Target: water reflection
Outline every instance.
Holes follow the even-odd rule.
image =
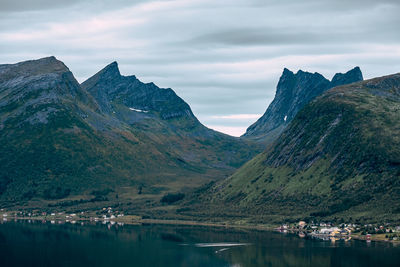
[[[400,266],[400,248],[388,243],[365,242],[354,240],[323,240],[313,239],[307,236],[300,238],[294,234],[281,234],[273,232],[251,231],[242,231],[225,228],[210,228],[190,226],[167,226],[155,225],[137,226],[95,223],[91,224],[50,222],[45,223],[33,221],[16,223],[9,221],[0,223],[0,252],[1,266],[191,266],[346,266]]]

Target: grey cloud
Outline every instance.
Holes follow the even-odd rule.
[[[308,32],[296,32],[292,30],[284,29],[258,28],[241,28],[237,29],[234,29],[205,34],[188,41],[191,44],[205,44],[216,43],[232,45],[266,45],[289,44],[308,44],[317,42],[326,41],[321,35]]]
[[[52,55],[65,62],[79,81],[83,81],[114,60],[118,61],[123,75],[135,75],[145,82],[153,82],[162,87],[170,87],[189,103],[199,119],[209,125],[246,127],[246,120],[226,120],[209,116],[223,114],[262,114],[274,97],[276,85],[284,66],[294,71],[301,69],[313,72],[317,71],[330,79],[335,72],[343,72],[359,64],[366,78],[400,71],[400,32],[398,28],[400,21],[400,1],[349,0],[224,0],[216,1],[208,0],[196,1],[182,0],[168,1],[118,0],[113,1],[99,0],[74,0],[70,1],[52,0],[0,0],[0,63],[10,63]],[[131,23],[131,19],[139,19],[139,24]]]
[[[400,17],[396,16],[385,19],[384,23],[377,21],[366,21],[365,24],[369,26],[362,28],[355,28],[352,24],[346,29],[340,28],[327,32],[322,29],[317,30],[313,29],[299,29],[298,27],[286,28],[267,28],[242,28],[225,30],[204,34],[183,42],[184,44],[196,46],[207,46],[215,44],[241,46],[272,46],[281,45],[285,46],[300,45],[316,46],[317,47],[326,44],[335,44],[354,43],[354,41],[371,41],[371,38],[375,38],[381,41],[384,40],[387,42],[396,42],[400,41],[400,32],[394,33],[400,22]],[[393,31],[382,31],[382,27],[386,27],[393,28]],[[391,23],[387,24],[389,20]]]
[[[340,12],[345,11],[350,12],[356,10],[369,9],[373,8],[377,6],[387,5],[396,6],[400,6],[399,0],[382,0],[378,1],[374,0],[315,0],[300,1],[296,0],[285,0],[284,4],[281,0],[251,0],[250,3],[257,7],[280,6],[284,6],[288,8],[296,7],[299,10],[304,10],[308,8],[309,12],[315,11],[327,13]]]
[[[388,5],[395,6],[399,7],[400,5],[399,1],[395,0],[378,0],[380,1],[372,0],[354,0],[350,1],[346,0],[315,0],[310,2],[314,2],[314,4],[319,5],[325,7],[328,11],[331,10],[337,10],[341,11],[346,10],[352,10],[369,9],[377,6]]]
[[[79,0],[71,0],[67,1],[59,0],[34,0],[36,1],[28,0],[1,0],[0,7],[1,7],[0,12],[10,12],[31,11],[47,9],[62,8],[62,7],[71,6],[81,1]]]
[[[131,5],[137,3],[143,2],[146,0],[116,0],[110,1],[88,0],[0,0],[0,13],[13,12],[36,11],[43,10],[62,9],[60,8],[72,7],[78,5],[85,5],[90,7],[94,9],[105,8],[115,8],[120,7],[126,5]]]

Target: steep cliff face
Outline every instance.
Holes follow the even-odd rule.
[[[144,113],[151,113],[156,114],[162,119],[166,120],[174,118],[186,117],[191,119],[195,118],[188,104],[184,101],[170,88],[166,89],[159,88],[153,83],[144,83],[140,81],[134,76],[121,76],[117,63],[113,62],[82,84],[82,87],[92,94],[96,99],[100,105],[103,111],[110,113],[115,113],[116,111],[113,107],[114,104],[122,104],[134,111]]]
[[[374,221],[399,221],[400,214],[400,73],[379,78],[337,87],[327,91],[305,106],[295,117],[276,141],[271,144],[266,150],[247,163],[229,178],[209,188],[195,199],[204,199],[203,204],[216,207],[215,216],[219,212],[226,213],[230,216],[252,216],[259,219],[264,217],[270,220],[294,220],[308,218],[318,220],[322,218],[328,219],[343,218],[347,220]],[[218,206],[224,206],[224,211],[218,210]]]
[[[360,69],[357,67],[344,74],[336,73],[331,82],[318,73],[310,73],[299,70],[296,74],[285,68],[281,77],[278,83],[275,98],[266,111],[263,116],[247,129],[246,133],[242,137],[256,140],[268,144],[275,140],[301,109],[308,103],[316,97],[320,95],[327,90],[336,86],[357,82],[363,80],[362,74]]]

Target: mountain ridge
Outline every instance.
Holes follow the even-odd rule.
[[[108,104],[113,101],[118,100],[122,101],[124,105],[128,106],[134,109],[148,111],[153,111],[159,113],[162,119],[169,119],[184,116],[195,118],[188,104],[175,94],[175,92],[170,88],[165,89],[157,87],[154,83],[143,83],[133,75],[131,76],[121,76],[118,66],[118,63],[114,61],[94,75],[82,83],[82,87],[92,94],[97,100],[106,112],[113,112]]]
[[[257,140],[263,143],[268,144],[275,140],[284,129],[301,109],[305,105],[313,99],[324,92],[334,87],[363,80],[363,76],[359,67],[356,67],[344,74],[340,73],[335,74],[331,82],[320,74],[316,72],[312,73],[299,70],[296,74],[285,67],[279,80],[276,91],[276,95],[264,114],[253,124],[249,126],[242,138]]]

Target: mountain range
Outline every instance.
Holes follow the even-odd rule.
[[[115,61],[80,84],[65,64],[53,57],[0,66],[0,206],[28,209],[36,208],[57,210],[70,208],[74,210],[97,209],[106,205],[118,207],[128,213],[155,217],[203,220],[234,221],[238,223],[278,223],[303,219],[312,220],[342,220],[362,222],[400,221],[400,73],[363,81],[361,70],[357,67],[343,74],[336,74],[331,81],[319,74],[300,71],[294,73],[285,68],[278,83],[275,97],[263,116],[239,139],[211,130],[199,122],[188,104],[171,89],[160,88],[153,83],[143,83],[134,76],[122,76]]]
[[[56,205],[59,199],[78,200],[83,203],[95,199],[101,199],[110,192],[114,192],[119,201],[137,199],[143,200],[148,196],[158,196],[170,191],[179,191],[198,186],[212,179],[223,179],[261,150],[257,145],[208,129],[197,120],[188,104],[171,89],[162,89],[151,83],[143,83],[134,76],[121,76],[116,62],[112,63],[82,84],[78,83],[69,69],[60,61],[53,57],[13,64],[0,65],[0,197],[2,205],[24,205],[28,202]]]

